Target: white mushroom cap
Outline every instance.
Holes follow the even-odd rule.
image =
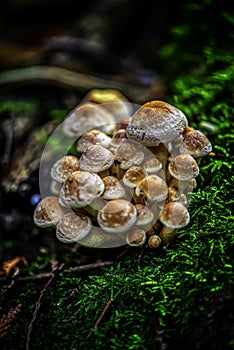
[[[116,177],[111,176],[107,176],[103,178],[102,178],[105,188],[103,194],[102,193],[102,198],[108,200],[118,199],[124,197],[125,195],[125,190],[123,186],[122,186],[120,182]]]
[[[80,169],[80,170],[84,171],[95,172],[100,172],[108,169],[113,165],[114,161],[114,157],[112,153],[107,149],[100,145],[92,145],[87,148],[82,154],[79,161]]]
[[[101,196],[104,190],[104,184],[102,180],[96,173],[92,173],[80,171],[76,171],[69,176],[64,183],[62,188],[60,192],[60,200],[61,204],[72,208],[76,208],[83,207],[92,202],[96,198]]]
[[[137,212],[135,206],[130,202],[126,200],[122,199],[116,199],[108,202],[99,212],[97,218],[98,223],[103,230],[108,232],[119,233],[125,232],[133,226],[137,218]]]
[[[181,135],[188,124],[187,119],[183,112],[171,105],[165,102],[156,100],[145,103],[133,116],[131,121],[128,126],[126,131],[128,139],[134,140],[146,146],[151,147],[157,146],[161,143],[167,143],[171,142],[176,139]]]
[[[144,178],[136,188],[135,192],[137,196],[140,196],[142,191],[144,193],[147,198],[151,201],[157,201],[159,202],[165,200],[168,194],[168,188],[166,182],[162,180],[159,176],[155,175],[149,175]]]
[[[176,179],[184,181],[189,180],[193,178],[199,174],[199,168],[196,161],[191,155],[187,154],[180,154],[171,161],[168,167],[169,173]]]
[[[162,240],[161,239],[158,235],[153,235],[149,237],[148,241],[148,245],[149,247],[154,249],[159,247],[161,243]]]
[[[189,223],[190,219],[190,217],[189,213],[187,209],[182,203],[178,202],[168,202],[161,211],[160,214],[159,218],[162,223],[167,227],[168,227],[172,229],[180,228],[185,226]]]
[[[77,151],[81,153],[85,151],[89,146],[94,145],[100,145],[106,148],[108,148],[111,142],[111,137],[107,135],[103,132],[101,130],[93,129],[86,132],[86,133],[81,136],[77,142]]]
[[[67,155],[58,160],[54,163],[51,169],[51,178],[56,181],[60,183],[63,183],[69,175],[70,175],[75,171],[79,170],[79,162],[78,158],[72,155]]]
[[[140,203],[135,205],[137,212],[137,218],[136,225],[141,226],[147,225],[151,223],[154,219],[154,214],[152,210],[146,205],[140,204]]]
[[[91,220],[88,216],[81,214],[76,214],[73,212],[69,212],[62,216],[57,226],[56,231],[56,235],[59,240],[64,243],[73,243],[78,242],[85,238],[89,233],[91,231],[92,225]]]
[[[162,164],[157,157],[156,157],[153,156],[147,159],[146,159],[142,165],[142,166],[147,173],[153,173],[157,172],[162,169]]]
[[[129,168],[125,172],[122,180],[125,186],[126,185],[128,187],[133,188],[138,186],[139,184],[147,175],[143,168],[139,166],[135,165],[134,165]]]
[[[206,136],[201,131],[197,130],[189,130],[189,131],[185,133],[183,141],[180,147],[180,152],[183,153],[187,153],[196,158],[201,157],[206,155],[212,151],[212,146],[210,142]]]
[[[33,219],[35,224],[39,227],[48,227],[57,225],[57,224],[62,216],[63,216],[64,212],[63,208],[59,205],[58,197],[53,196],[49,196],[44,198],[37,204],[37,205],[34,211]]]
[[[112,137],[111,142],[109,146],[109,150],[113,153],[115,153],[116,149],[123,143],[127,141],[126,133],[126,129],[119,129],[115,131]]]
[[[133,165],[139,165],[143,162],[144,158],[144,153],[140,150],[134,146],[134,144],[127,142],[123,142],[117,149],[114,155],[114,159],[120,163],[120,165],[119,165],[121,169],[127,169],[129,168]]]
[[[136,247],[144,245],[144,244],[146,241],[146,233],[142,228],[138,227],[134,227],[129,231],[127,232],[126,237],[126,242],[129,246]]]
[[[78,137],[86,132],[91,129],[97,128],[108,134],[115,131],[116,124],[116,120],[113,114],[109,112],[100,105],[95,104],[90,102],[80,104],[70,112],[68,116],[65,120],[63,124],[63,131],[65,135],[72,137]]]

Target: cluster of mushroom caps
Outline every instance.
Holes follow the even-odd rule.
[[[145,103],[132,113],[130,104],[120,92],[113,90],[91,90],[63,123],[63,133],[76,139],[77,156],[68,154],[57,160],[51,167],[51,195],[44,197],[38,204],[34,212],[34,223],[41,227],[55,226],[57,239],[65,243],[77,243],[89,247],[112,247],[127,244],[131,246],[146,246],[152,248],[171,242],[177,230],[187,225],[190,219],[188,209],[189,199],[196,184],[195,178],[199,173],[199,162],[201,157],[211,152],[212,147],[206,136],[200,131],[188,126],[187,118],[180,110],[165,102],[156,100]]]

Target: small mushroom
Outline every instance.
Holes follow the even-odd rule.
[[[67,155],[58,160],[54,163],[51,169],[51,178],[56,181],[60,183],[63,183],[69,175],[78,170],[79,170],[79,162],[78,158],[72,155]]]
[[[186,131],[183,135],[183,140],[180,147],[180,152],[183,153],[187,153],[196,158],[198,158],[202,157],[206,155],[212,151],[212,146],[210,142],[203,132],[196,130],[186,129]]]
[[[151,235],[148,240],[148,242],[147,242],[149,247],[155,249],[159,247],[161,243],[162,240],[161,239],[159,236],[154,234],[155,235]]]
[[[131,121],[126,129],[127,137],[132,140],[136,141],[144,145],[149,147],[153,147],[157,146],[161,143],[166,144],[176,139],[181,135],[188,124],[187,119],[183,112],[171,105],[165,102],[156,100],[145,103],[142,107],[139,108],[133,116]]]
[[[119,162],[119,164],[120,168],[125,170],[129,168],[134,165],[139,165],[143,162],[144,158],[144,152],[143,152],[136,147],[133,143],[127,142],[123,142],[117,149],[114,155],[114,159]]]
[[[111,176],[107,176],[103,178],[102,178],[105,188],[103,194],[102,193],[102,198],[108,200],[118,199],[124,197],[125,195],[125,190],[123,186],[122,186],[120,182],[116,177]]]
[[[86,133],[81,136],[77,142],[77,151],[81,153],[85,151],[89,146],[94,145],[100,145],[104,147],[104,148],[108,148],[111,142],[111,137],[107,135],[103,132],[101,130],[93,129],[86,132]]]
[[[112,153],[107,149],[100,145],[92,145],[87,148],[82,154],[79,160],[80,170],[85,171],[91,172],[95,172],[97,173],[102,172],[110,168],[114,162],[114,158]]]
[[[126,200],[122,199],[117,199],[107,202],[106,204],[99,212],[97,218],[98,223],[103,230],[109,232],[117,233],[121,233],[125,232],[129,229],[135,224],[137,217],[137,212],[135,206],[130,202]]]
[[[109,146],[109,150],[114,154],[117,148],[123,143],[127,141],[126,133],[126,129],[119,129],[115,131],[112,137],[111,142]]]
[[[76,214],[73,212],[69,212],[62,216],[56,228],[56,235],[59,240],[64,243],[76,243],[80,241],[86,237],[89,233],[91,231],[92,225],[91,220],[88,216],[81,214]]]
[[[151,158],[146,159],[142,165],[143,168],[147,173],[152,174],[150,173],[155,173],[162,169],[162,164],[159,160],[159,159],[154,156],[150,157]]]
[[[63,215],[64,214],[64,210],[63,209],[59,203],[58,198],[54,196],[49,196],[44,198],[37,204],[37,205],[34,211],[33,219],[35,224],[39,227],[45,228],[44,227],[56,226],[60,219]]]
[[[126,242],[129,246],[136,247],[143,246],[146,241],[146,233],[142,228],[138,227],[133,227],[131,230],[126,233]]]
[[[92,173],[81,171],[76,171],[69,176],[64,183],[62,188],[60,192],[60,196],[59,199],[62,205],[73,208],[77,208],[84,207],[92,202],[96,198],[101,196],[104,190],[104,184],[102,180],[96,173]]]
[[[63,128],[63,132],[66,136],[73,137],[79,137],[86,132],[91,129],[97,128],[108,134],[112,134],[115,130],[116,126],[116,120],[113,114],[109,112],[100,105],[93,103],[89,102],[85,102],[80,104],[71,111],[68,116],[65,120],[62,127]]]
[[[132,166],[125,171],[127,172],[124,173],[122,181],[123,181],[124,185],[130,188],[133,188],[138,186],[139,184],[147,175],[143,168],[137,165],[134,165]]]
[[[182,203],[178,202],[168,202],[163,208],[160,213],[159,218],[162,223],[167,227],[171,229],[176,229],[181,228],[185,226],[189,223],[190,217],[189,213],[187,209]]]
[[[135,190],[136,196],[140,196],[142,192],[146,197],[148,199],[151,201],[155,201],[160,202],[166,199],[168,194],[168,188],[166,182],[156,175],[149,175],[144,178],[136,188]]]
[[[170,162],[170,163],[168,167],[169,172],[174,179],[185,181],[190,180],[199,174],[199,168],[196,161],[191,155],[187,154],[181,154],[177,156]]]

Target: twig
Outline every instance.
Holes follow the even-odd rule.
[[[26,344],[26,350],[29,350],[29,346],[31,333],[32,332],[34,323],[37,317],[37,315],[41,305],[41,301],[49,286],[54,279],[57,274],[61,271],[64,265],[64,263],[62,263],[59,267],[52,272],[52,275],[49,280],[41,291],[34,310],[32,318],[29,325],[28,330]]]
[[[105,262],[100,262],[89,264],[78,266],[72,268],[66,269],[63,270],[63,273],[76,272],[80,272],[89,270],[102,267],[109,266],[114,264],[114,261],[103,261]],[[14,281],[15,282],[30,281],[48,279],[46,278],[51,278],[54,274],[53,272],[50,272],[46,273],[42,273],[37,275],[31,276],[20,276],[15,278]],[[6,277],[2,277],[4,278],[0,278],[0,282],[3,281],[4,281],[8,278]]]
[[[98,319],[97,320],[94,326],[95,329],[99,324],[103,318],[108,309],[112,302],[112,299],[109,299],[105,306],[105,307],[102,312]],[[86,339],[89,339],[93,333],[93,331],[91,330],[86,337]]]

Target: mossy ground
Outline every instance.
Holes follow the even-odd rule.
[[[165,100],[182,109],[188,117],[190,125],[203,131],[211,141],[214,154],[201,159],[197,188],[193,192],[189,207],[191,223],[183,229],[179,230],[174,241],[168,248],[154,251],[131,248],[119,259],[114,258],[119,254],[115,250],[108,252],[108,258],[113,257],[114,265],[78,274],[74,272],[62,273],[51,284],[44,295],[31,334],[30,349],[135,349],[165,349],[165,343],[168,349],[208,349],[213,350],[234,349],[234,297],[233,292],[234,280],[233,267],[234,217],[233,210],[234,204],[233,175],[234,155],[234,135],[233,131],[234,117],[233,88],[234,84],[233,43],[234,18],[229,12],[228,6],[225,2],[217,7],[217,1],[206,1],[185,6],[184,13],[187,17],[181,25],[173,27],[171,41],[161,51],[164,73],[169,89]],[[38,282],[19,282],[7,292],[4,298],[4,310],[22,303],[22,311],[2,341],[1,349],[24,349],[29,325],[36,303],[46,280]],[[32,275],[47,269],[52,258],[43,247],[31,268]],[[81,249],[81,253],[90,254],[91,260],[105,257],[107,252]],[[76,265],[76,261],[72,260],[66,251],[59,257],[59,262],[65,262],[67,267]],[[94,329],[95,323],[110,299],[111,303],[99,325]],[[207,24],[207,16],[210,12],[214,17]],[[221,24],[227,31],[220,33],[218,28]],[[94,332],[86,339],[90,330]],[[190,42],[196,37],[196,44]]]

